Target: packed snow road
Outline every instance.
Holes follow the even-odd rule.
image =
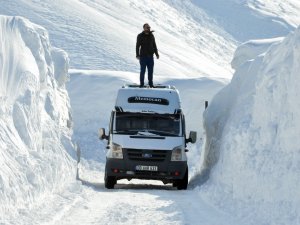
[[[210,225],[231,224],[240,224],[235,221],[229,216],[215,209],[199,196],[198,192],[194,190],[179,191],[169,185],[164,185],[160,182],[156,181],[142,181],[136,180],[131,182],[121,181],[116,185],[114,190],[106,190],[104,186],[102,174],[101,176],[102,180],[98,180],[94,182],[86,181],[82,181],[83,186],[81,199],[64,213],[59,220],[55,221],[54,224],[121,224],[205,224]]]

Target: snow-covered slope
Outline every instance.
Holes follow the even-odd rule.
[[[283,20],[284,23],[287,23],[294,27],[297,27],[300,23],[299,10],[300,12],[300,2],[297,0],[290,0],[286,1],[276,0],[248,0],[247,5],[254,10],[258,11],[264,15],[266,15],[274,19],[275,21],[279,19]]]
[[[64,188],[66,183],[75,177],[74,171],[73,149],[71,141],[71,124],[69,98],[65,88],[65,82],[67,78],[68,62],[67,54],[62,50],[51,47],[46,30],[20,17],[10,17],[0,16],[0,157],[0,224],[13,224],[13,219],[20,218],[21,213],[23,217],[35,203],[46,201],[48,193],[59,192]]]
[[[153,1],[143,0],[114,0],[110,1],[102,0],[46,0],[42,1],[24,0],[0,0],[0,13],[8,15],[21,15],[47,28],[55,46],[62,48],[69,53],[71,60],[71,67],[75,69],[90,69],[138,72],[139,68],[138,62],[135,58],[135,43],[137,34],[142,31],[142,25],[147,21],[155,31],[158,48],[161,56],[156,62],[155,73],[162,76],[170,77],[201,77],[206,76],[231,78],[232,70],[229,63],[239,42],[244,42],[250,39],[271,38],[286,35],[300,19],[297,13],[298,5],[295,0],[291,0],[281,3],[269,1],[263,4],[259,1],[249,0],[245,1],[230,0],[226,1],[220,0],[157,0]],[[278,11],[276,15],[270,15],[267,11],[273,8]]]
[[[238,215],[250,224],[300,224],[299,212],[300,208],[299,185],[300,159],[299,142],[300,124],[300,106],[299,102],[300,90],[300,79],[299,75],[300,65],[300,27],[283,39],[275,41],[273,45],[266,43],[269,47],[266,53],[258,55],[255,59],[250,60],[239,66],[230,84],[216,95],[204,115],[207,138],[206,143],[206,148],[203,155],[204,168],[211,169],[210,177],[206,185],[202,189],[213,201],[224,209]]]
[[[204,10],[210,17],[216,21],[219,26],[239,42],[244,42],[253,39],[259,39],[272,38],[280,36],[285,36],[289,31],[294,30],[295,24],[290,24],[289,21],[284,20],[284,18],[290,18],[290,10],[297,12],[297,3],[290,7],[290,4],[296,0],[288,0],[283,3],[279,0],[278,1],[252,0],[200,0],[190,0],[196,5]],[[276,8],[279,9],[276,16],[266,12]],[[294,18],[300,21],[299,14],[295,13]]]
[[[96,1],[92,0],[46,0],[42,1],[20,0],[12,0],[8,1],[0,0],[0,13],[10,15],[21,15],[47,28],[52,38],[54,45],[67,51],[70,55],[72,68],[81,69],[94,69],[137,72],[139,68],[139,64],[135,57],[135,46],[137,34],[142,31],[142,25],[147,21],[155,32],[158,48],[161,56],[155,66],[155,73],[160,75],[176,77],[176,76],[197,77],[207,76],[230,77],[232,72],[229,62],[234,50],[235,42],[231,37],[212,21],[206,13],[189,2],[184,3],[180,0],[170,1],[127,0],[123,1],[115,0],[111,1],[101,0]]]

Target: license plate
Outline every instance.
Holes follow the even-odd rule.
[[[141,171],[158,171],[158,167],[156,166],[151,166],[137,165],[136,168],[136,170]]]

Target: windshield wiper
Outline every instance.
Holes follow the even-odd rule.
[[[151,130],[132,130],[128,129],[130,130],[116,130],[115,129],[114,134],[122,134],[137,135],[135,134],[142,135],[151,135],[168,136],[177,136],[179,135],[169,132],[165,131]]]
[[[114,133],[117,134],[128,134],[133,135],[131,134],[136,134],[139,132],[136,130],[115,130]]]
[[[163,136],[177,136],[179,135],[169,132],[165,131],[151,130],[147,130],[148,133],[149,131],[149,133],[158,135]]]

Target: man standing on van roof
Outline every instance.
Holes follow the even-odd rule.
[[[140,62],[140,87],[144,87],[144,79],[146,68],[147,66],[148,74],[148,82],[150,87],[154,87],[153,84],[153,73],[154,61],[153,56],[154,52],[158,60],[159,56],[155,40],[153,33],[155,31],[150,31],[151,27],[147,23],[143,25],[143,27],[144,31],[137,36],[136,51],[136,57]]]

